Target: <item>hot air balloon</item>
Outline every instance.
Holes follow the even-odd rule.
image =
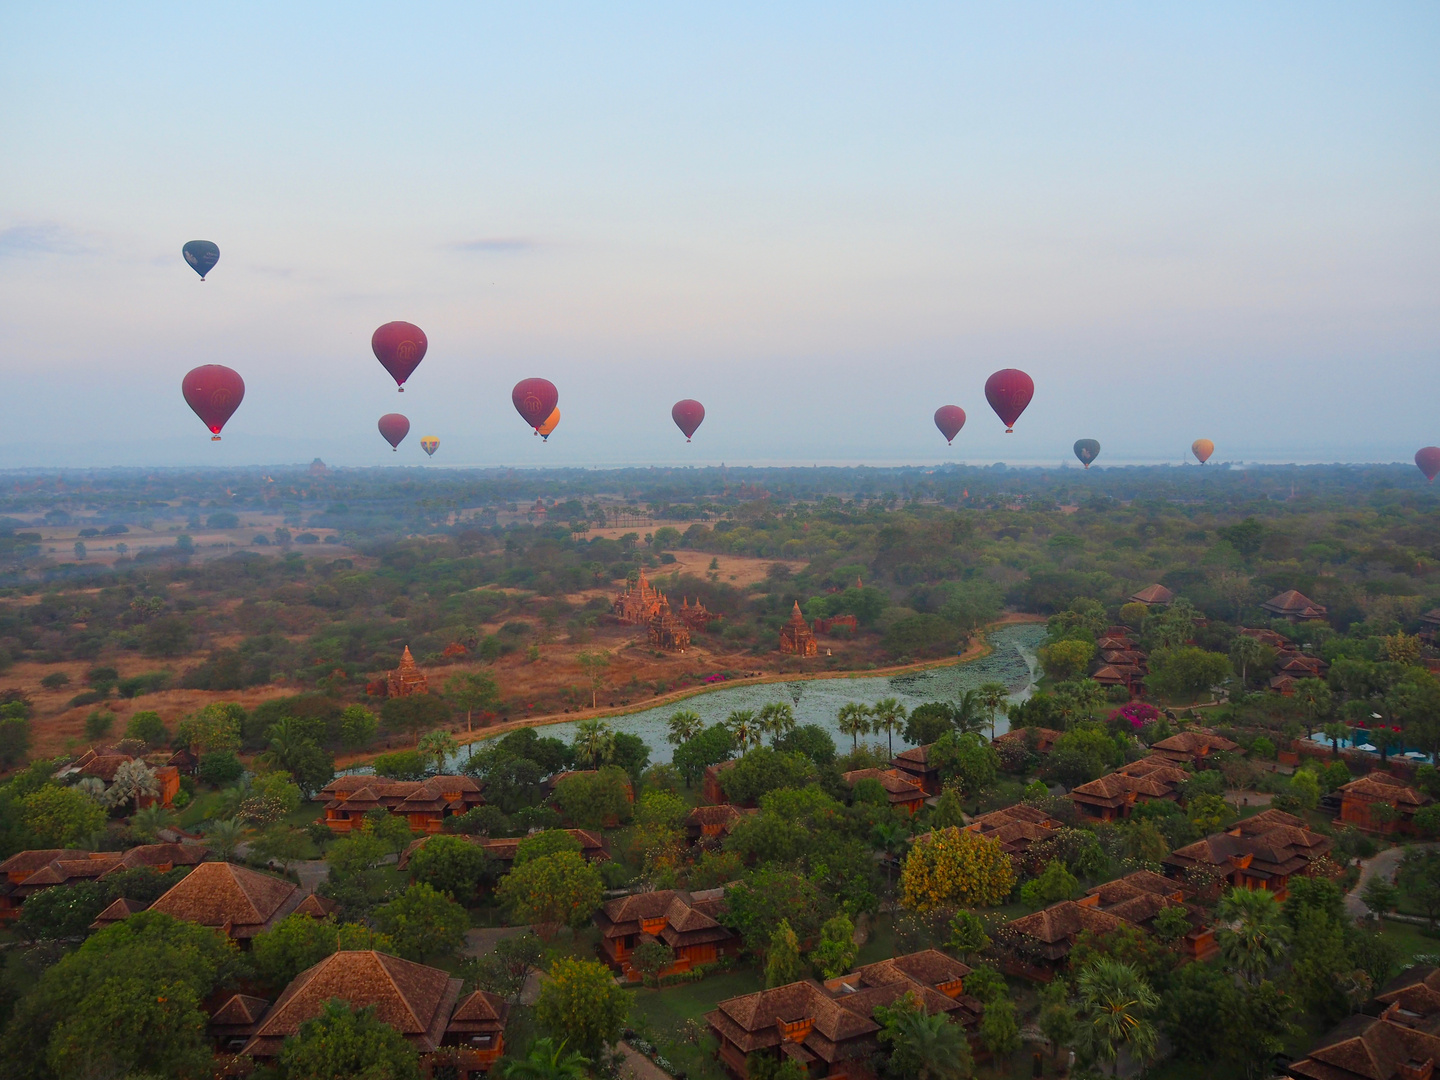
[[[546,419],[536,430],[543,440],[548,442],[548,437],[554,430],[560,421],[561,417],[560,411],[557,406]]]
[[[688,443],[706,416],[704,406],[699,402],[692,399],[684,399],[676,403],[672,408],[672,419],[686,437]]]
[[[1018,369],[1003,369],[991,375],[985,384],[985,395],[992,408],[1005,424],[1007,433],[1013,432],[1013,425],[1034,397],[1034,381],[1024,372]]]
[[[395,321],[380,326],[372,336],[372,350],[382,365],[395,380],[399,393],[404,391],[404,384],[425,356],[428,345],[427,337],[420,328],[407,322]]]
[[[1073,449],[1075,455],[1087,470],[1100,451],[1100,444],[1095,439],[1080,439],[1075,442]]]
[[[392,450],[398,450],[398,446],[408,433],[410,426],[408,418],[401,414],[391,413],[382,416],[378,422],[378,429],[387,442],[392,446]]]
[[[934,421],[937,427],[947,440],[947,445],[952,443],[954,438],[963,427],[966,421],[966,414],[959,406],[947,405],[937,409],[934,415]]]
[[[422,448],[428,456],[433,456],[439,445],[439,439],[433,436],[428,436],[421,439],[420,444]]]
[[[219,441],[221,429],[242,403],[245,391],[243,379],[237,372],[225,366],[212,364],[198,367],[188,372],[182,381],[182,392],[187,403],[212,432],[212,441]]]
[[[1417,451],[1415,458],[1415,463],[1429,481],[1433,481],[1436,475],[1440,473],[1440,448],[1430,446]]]
[[[539,429],[558,405],[558,392],[553,383],[541,378],[529,378],[517,383],[512,392],[512,402],[526,423],[539,433]]]
[[[210,270],[214,268],[220,256],[219,247],[211,241],[193,240],[183,245],[182,253],[185,260],[200,276],[202,283]]]
[[[1203,466],[1214,452],[1214,444],[1210,439],[1201,438],[1193,442],[1191,449],[1193,454]]]

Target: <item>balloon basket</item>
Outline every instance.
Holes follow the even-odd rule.
[[[221,441],[221,436],[218,434],[216,434],[211,436],[211,441]]]

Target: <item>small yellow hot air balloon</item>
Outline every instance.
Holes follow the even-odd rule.
[[[536,429],[538,434],[546,441],[548,441],[548,435],[553,431],[560,421],[561,417],[560,411],[557,406],[542,424]]]
[[[1205,438],[1201,438],[1192,443],[1192,452],[1201,464],[1205,464],[1214,451],[1214,443],[1210,440]]]
[[[429,456],[433,456],[439,445],[439,439],[432,436],[422,437],[420,443],[421,447]]]

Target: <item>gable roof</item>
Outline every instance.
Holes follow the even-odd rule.
[[[154,903],[151,909],[188,921],[210,926],[223,927],[234,937],[247,938],[267,928],[274,921],[293,910],[300,902],[299,886],[288,880],[254,871],[225,862],[212,862],[201,864]]]
[[[453,1012],[446,1029],[447,1034],[470,1035],[474,1034],[495,1033],[502,1031],[508,1016],[509,1006],[499,995],[477,989],[461,1000]]]
[[[1310,1080],[1390,1080],[1404,1076],[1401,1069],[1408,1064],[1440,1059],[1440,1037],[1399,1024],[1388,1019],[1357,1015],[1348,1018],[1330,1032],[1302,1059],[1288,1066],[1289,1075]]]
[[[1327,608],[1312,601],[1297,590],[1292,589],[1281,593],[1261,605],[1262,609],[1277,615],[1307,618],[1322,618],[1327,612]]]
[[[122,920],[139,911],[145,910],[148,905],[142,902],[135,901],[122,897],[116,899],[103,910],[90,925],[89,929],[99,929],[111,924]]]
[[[843,773],[842,778],[847,785],[852,787],[859,781],[865,779],[875,779],[880,783],[891,803],[902,802],[923,801],[926,796],[924,790],[914,780],[895,769],[866,768]]]
[[[1403,807],[1417,808],[1433,801],[1431,797],[1415,790],[1398,778],[1382,772],[1372,772],[1338,788],[1340,793],[1382,801]]]
[[[1153,584],[1131,595],[1128,599],[1133,602],[1162,605],[1168,604],[1174,600],[1175,594],[1170,590],[1159,584]]]
[[[439,1046],[461,988],[461,980],[453,979],[444,971],[371,950],[337,952],[296,976],[269,1011],[242,1052],[261,1057],[276,1055],[285,1038],[297,1034],[302,1023],[318,1015],[331,998],[341,998],[356,1008],[374,1006],[377,1018],[400,1032],[422,1052],[433,1051]]]
[[[1152,744],[1152,751],[1167,751],[1192,755],[1213,752],[1228,752],[1238,749],[1238,744],[1207,729],[1201,728],[1191,728]]]
[[[258,1022],[265,1013],[270,1004],[269,999],[243,994],[234,994],[221,1005],[211,1017],[210,1023],[215,1026],[234,1027],[253,1025]]]
[[[338,904],[333,900],[311,893],[298,904],[293,913],[307,916],[318,919],[326,918],[336,911]]]
[[[1109,933],[1128,925],[1127,921],[1117,916],[1104,912],[1093,906],[1083,905],[1074,901],[1062,901],[1033,914],[1010,921],[1007,925],[1010,930],[1048,945],[1067,941],[1082,932]]]
[[[19,852],[0,862],[0,874],[34,873],[58,859],[76,859],[85,858],[88,853],[79,849],[33,849]]]

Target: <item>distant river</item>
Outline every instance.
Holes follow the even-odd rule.
[[[849,737],[841,734],[837,724],[838,708],[850,701],[869,705],[888,697],[897,698],[908,710],[928,702],[957,700],[967,690],[992,680],[1006,683],[1012,703],[1026,699],[1034,689],[1039,662],[1035,651],[1044,640],[1047,630],[1043,623],[1004,625],[987,636],[993,650],[983,657],[916,672],[877,677],[834,677],[718,688],[663,706],[606,718],[614,730],[640,735],[650,747],[652,762],[670,762],[673,748],[666,740],[668,718],[683,708],[697,712],[707,725],[724,720],[733,710],[757,710],[774,701],[791,703],[798,724],[816,724],[830,731],[841,751]],[[570,742],[579,720],[545,725],[540,732]],[[1008,720],[997,715],[996,734],[1008,731]],[[463,747],[455,761],[464,762],[469,750]],[[907,746],[897,733],[895,743]]]

